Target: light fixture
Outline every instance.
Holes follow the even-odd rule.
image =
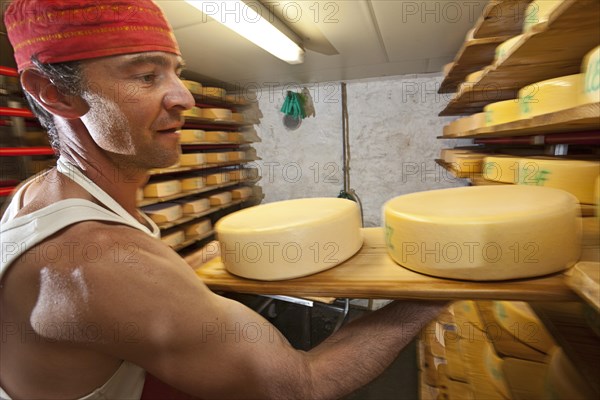
[[[247,2],[240,0],[184,0],[216,21],[221,23],[278,58],[291,64],[299,64],[303,62],[304,50],[298,45],[300,41],[298,37],[278,19],[263,5],[257,1]]]

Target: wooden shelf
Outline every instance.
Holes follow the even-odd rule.
[[[600,262],[580,262],[573,268],[572,272],[567,281],[567,283],[576,293],[596,310],[596,312],[600,312]]]
[[[533,0],[496,0],[490,2],[486,7],[484,12],[475,25],[473,33],[473,40],[465,42],[455,57],[453,65],[440,86],[439,93],[451,93],[456,91],[458,87],[465,79],[468,74],[475,72],[491,64],[494,60],[496,47],[506,40],[521,33],[524,20],[526,7]]]
[[[166,202],[199,194],[208,192],[220,189],[234,186],[245,183],[247,181],[236,181],[234,182],[230,182],[218,185],[205,186],[205,187],[195,190],[191,191],[183,192],[170,196],[163,197],[157,198],[145,198],[136,205],[139,207],[144,207],[150,205]]]
[[[162,175],[177,174],[187,172],[199,171],[233,166],[242,165],[255,161],[260,160],[258,156],[257,158],[242,160],[234,162],[230,162],[215,164],[206,164],[193,167],[178,167],[174,168],[154,169],[150,170],[149,173],[150,176],[157,176]]]
[[[506,36],[515,36],[521,33],[522,31],[526,10],[528,6],[533,0],[492,0],[487,4],[483,13],[475,25],[473,36],[476,39],[489,37]]]
[[[190,124],[201,126],[214,127],[241,127],[255,125],[251,122],[240,122],[232,120],[227,120],[211,119],[195,117],[187,116],[186,115],[185,120],[186,127],[189,123]]]
[[[592,103],[552,113],[542,115],[531,118],[493,126],[479,128],[454,137],[441,137],[445,139],[460,138],[493,138],[519,136],[536,136],[544,134],[580,132],[587,131],[600,131],[600,103]]]
[[[326,271],[305,277],[290,280],[269,282],[240,278],[228,273],[219,258],[214,259],[203,265],[194,265],[197,274],[211,289],[245,293],[264,294],[279,294],[295,296],[318,296],[383,299],[488,299],[530,301],[574,301],[578,298],[565,283],[566,275],[562,273],[536,278],[496,282],[472,282],[437,278],[413,272],[395,263],[389,256],[386,248],[383,228],[363,228],[365,241],[360,251],[350,259]]]
[[[515,98],[519,89],[533,83],[557,77],[580,73],[583,56],[600,43],[600,10],[597,0],[565,0],[551,15],[548,21],[535,26],[523,36],[508,55],[498,63],[488,66],[479,82],[458,94],[439,115],[443,116],[468,114],[482,111],[484,106],[490,103]]]

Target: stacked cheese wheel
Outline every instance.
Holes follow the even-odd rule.
[[[215,227],[221,247],[222,261],[229,272],[243,277],[261,280],[278,280],[295,278],[319,272],[339,264],[355,254],[362,245],[361,220],[358,204],[349,200],[330,198],[305,198],[264,204],[239,211],[228,215],[219,220]]]
[[[440,277],[471,280],[502,280],[538,276],[563,270],[573,265],[579,259],[581,239],[581,223],[578,219],[579,209],[576,197],[561,190],[536,186],[502,185],[457,188],[414,193],[392,199],[383,206],[387,248],[390,255],[398,264],[418,272]]]

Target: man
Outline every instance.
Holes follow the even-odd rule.
[[[16,399],[44,398],[135,399],[152,394],[148,375],[183,393],[200,398],[286,398],[313,399],[338,398],[365,384],[381,373],[418,331],[408,327],[421,326],[436,315],[443,305],[435,303],[396,303],[349,324],[310,352],[295,351],[267,321],[242,305],[212,293],[196,276],[187,263],[158,239],[158,228],[136,208],[135,193],[148,179],[147,169],[171,165],[178,159],[181,113],[195,105],[192,97],[179,80],[183,62],[171,30],[158,7],[149,0],[130,0],[93,2],[16,0],[6,11],[5,21],[21,75],[21,82],[35,112],[48,130],[59,158],[56,168],[20,187],[2,221],[1,308],[2,330],[0,376],[0,397]],[[247,341],[239,331],[240,326],[262,326],[259,334]]]

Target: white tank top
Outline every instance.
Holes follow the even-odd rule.
[[[15,217],[22,205],[23,194],[28,186],[35,178],[23,185],[14,196],[0,222],[0,247],[1,251],[0,270],[0,280],[13,262],[24,253],[50,236],[64,228],[76,223],[91,220],[113,222],[127,225],[140,230],[156,238],[160,238],[160,231],[157,225],[142,212],[144,218],[152,229],[149,229],[138,221],[105,192],[88,178],[77,168],[65,160],[59,158],[57,165],[57,170],[71,179],[87,191],[100,202],[106,206],[105,208],[85,199],[69,199],[63,200],[31,213],[20,217]],[[79,400],[124,399],[140,399],[145,381],[145,371],[137,365],[123,361],[119,368],[103,386],[84,396]],[[11,400],[4,390],[0,387],[0,399]]]

